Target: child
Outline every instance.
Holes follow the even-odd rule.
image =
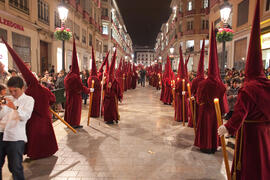
[[[11,96],[10,98],[5,98],[6,102],[0,103],[1,110],[0,111],[0,164],[1,168],[0,173],[0,179],[2,179],[2,168],[4,164],[6,155],[8,160],[8,167],[10,172],[12,173],[13,179],[17,179],[24,180],[24,176],[22,163],[25,144],[27,142],[26,129],[26,124],[31,116],[34,106],[34,99],[31,97],[24,94],[24,83],[22,78],[18,77],[11,77],[7,83]],[[5,95],[5,89],[0,90],[2,96]]]

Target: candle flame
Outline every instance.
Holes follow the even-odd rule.
[[[214,101],[214,103],[219,103],[219,99],[217,98],[215,98]]]

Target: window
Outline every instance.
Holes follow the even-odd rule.
[[[102,16],[108,17],[108,9],[106,8],[102,8]]]
[[[187,31],[192,30],[193,30],[193,21],[188,21],[187,24]]]
[[[266,11],[269,11],[270,7],[270,0],[266,0]]]
[[[182,32],[182,24],[179,24],[179,32]]]
[[[61,27],[61,21],[59,17],[59,13],[55,11],[54,12],[54,26],[55,28],[60,27]]]
[[[179,5],[179,12],[183,12],[183,6],[182,1]]]
[[[203,0],[203,7],[204,9],[208,8],[209,4],[208,0]]]
[[[193,6],[192,1],[188,1],[188,11],[191,11],[192,9],[192,4]]]
[[[238,27],[247,23],[248,21],[249,5],[249,0],[244,0],[240,3],[239,3],[238,7],[238,11],[237,24]]]
[[[84,29],[82,29],[82,42],[86,44],[86,30]]]
[[[102,34],[107,35],[108,35],[108,26],[107,25],[103,25],[102,28]]]
[[[108,51],[108,45],[104,45],[103,48],[103,50],[106,54]]]
[[[38,0],[38,19],[42,22],[43,22],[47,24],[49,24],[49,7],[48,3],[43,0]]]
[[[74,28],[74,34],[76,39],[79,40],[80,40],[80,26],[75,23]]]
[[[202,23],[202,29],[201,27],[202,30],[207,29],[209,29],[209,21],[208,20],[204,20],[203,18]]]
[[[194,40],[188,40],[190,41],[186,41],[186,51],[189,52],[193,52],[194,50]]]
[[[92,34],[89,34],[89,46],[92,46]]]
[[[29,0],[9,0],[9,5],[27,14],[29,14],[28,1]]]

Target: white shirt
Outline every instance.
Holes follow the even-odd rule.
[[[2,105],[2,109],[0,111],[0,132],[4,132],[3,141],[19,141],[21,140],[27,142],[26,129],[26,124],[27,122],[30,118],[31,117],[34,106],[34,99],[30,96],[28,96],[23,93],[17,100],[13,97],[7,97],[15,104],[13,105],[18,106],[18,110],[14,110],[5,105]]]

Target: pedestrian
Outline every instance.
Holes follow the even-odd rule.
[[[234,112],[231,118],[226,124],[219,127],[218,132],[220,136],[228,133],[232,135],[237,134],[236,145],[232,168],[232,176],[238,180],[252,180],[256,179],[265,180],[270,180],[270,109],[269,111],[270,103],[270,81],[266,79],[263,69],[262,53],[261,49],[260,16],[260,0],[258,0],[254,16],[253,25],[251,30],[250,41],[246,63],[245,78],[244,86],[239,90],[238,99],[234,109]]]
[[[89,76],[89,71],[88,70],[84,70],[82,73],[81,80],[82,78],[82,84],[86,87],[88,87],[88,83],[87,83]],[[88,97],[88,93],[86,93],[82,92],[82,98],[84,101],[84,105],[86,105]]]
[[[23,168],[22,164],[25,147],[25,143],[27,142],[26,129],[26,124],[31,116],[34,106],[34,99],[24,93],[24,83],[22,78],[18,77],[13,77],[8,80],[7,85],[10,92],[12,96],[8,98],[2,99],[0,103],[0,162],[1,170],[0,179],[2,179],[2,169],[5,161],[5,157],[7,156],[8,162],[8,167],[10,172],[12,173],[13,179],[17,180],[25,180],[24,175]],[[4,96],[3,91],[1,91],[1,96]]]

